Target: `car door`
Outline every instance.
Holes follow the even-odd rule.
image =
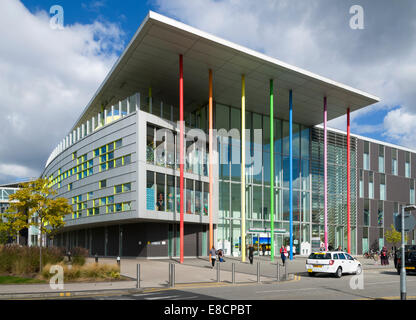
[[[339,261],[340,265],[342,268],[343,272],[347,273],[350,272],[350,268],[348,262],[344,253],[338,253]]]
[[[357,271],[358,262],[350,255],[346,253],[345,252],[345,256],[346,256],[349,267],[349,272],[351,272],[352,273]]]

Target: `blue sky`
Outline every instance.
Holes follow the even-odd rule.
[[[215,35],[264,53],[280,60],[378,96],[381,102],[352,114],[352,133],[416,149],[416,69],[416,1],[366,0],[263,0],[261,6],[253,0],[152,0],[146,1],[116,0],[0,0],[0,12],[4,13],[0,22],[0,37],[5,44],[0,51],[0,109],[5,116],[0,117],[0,136],[7,137],[0,145],[0,184],[24,177],[39,176],[51,151],[66,134],[91,98],[150,10],[160,13]],[[56,31],[49,27],[50,9],[55,4],[64,8],[64,30]],[[349,23],[351,16],[349,10],[352,5],[362,5],[364,12],[364,30],[351,30]],[[346,130],[346,116],[330,121],[330,127]]]
[[[88,24],[93,23],[97,19],[118,24],[121,29],[125,32],[124,38],[126,43],[132,38],[135,32],[147,14],[149,10],[155,10],[155,5],[152,6],[152,1],[132,0],[95,0],[91,1],[87,0],[80,1],[76,0],[22,0],[22,2],[33,14],[37,11],[42,10],[49,12],[50,7],[54,5],[59,5],[63,7],[64,11],[64,25],[77,23],[84,24]]]

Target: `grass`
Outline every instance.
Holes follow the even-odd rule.
[[[0,276],[0,284],[25,284],[42,283],[46,283],[46,281],[32,278],[27,278],[16,276]]]

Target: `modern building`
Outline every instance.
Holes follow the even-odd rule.
[[[110,256],[163,257],[206,256],[211,243],[225,250],[225,254],[244,257],[247,244],[267,246],[268,253],[276,254],[282,244],[292,243],[298,254],[306,254],[322,242],[335,247],[342,246],[354,254],[364,252],[374,241],[383,244],[382,235],[400,204],[414,203],[415,153],[408,149],[327,128],[326,122],[372,104],[379,101],[377,97],[274,59],[150,11],[131,41],[69,132],[60,142],[48,159],[43,174],[58,193],[71,201],[75,214],[65,217],[66,225],[54,239],[54,244],[69,247],[82,246],[88,248],[91,254]]]

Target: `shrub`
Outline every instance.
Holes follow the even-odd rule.
[[[39,247],[31,247],[16,245],[0,245],[0,273],[15,274],[20,275],[31,274],[39,272]],[[42,260],[43,264],[55,264],[63,260],[64,256],[64,252],[63,248],[51,247],[42,248]]]
[[[89,253],[87,249],[79,247],[74,247],[76,248],[71,249],[71,256],[72,264],[77,265],[83,266],[85,264],[86,258],[87,257]]]
[[[72,280],[81,279],[85,278],[97,280],[102,279],[106,280],[117,279],[121,278],[119,269],[118,265],[99,264],[93,263],[88,264],[83,266],[75,265],[69,266],[61,262],[59,265],[61,265],[63,269],[65,281]],[[49,273],[50,267],[53,265],[49,264],[45,266],[41,276],[46,279],[49,279],[54,275]]]

